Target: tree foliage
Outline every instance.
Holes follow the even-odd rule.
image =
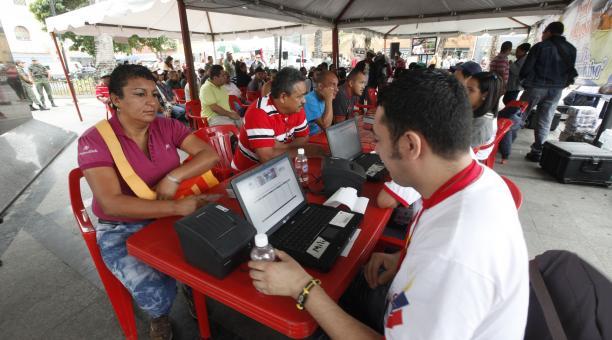
[[[163,51],[176,48],[176,42],[163,36],[156,38],[144,38],[134,35],[129,38],[127,43],[122,43],[114,42],[114,52],[122,52],[127,54],[131,53],[132,49],[141,50],[145,47],[150,48],[160,58]],[[62,33],[62,39],[69,39],[74,43],[70,46],[70,50],[79,51],[95,56],[96,53],[95,40],[93,36],[78,35],[71,32]],[[46,30],[45,19],[51,16],[50,0],[36,0],[29,4],[30,11],[34,14],[35,18],[43,24],[43,29]],[[89,5],[89,0],[55,0],[56,15],[61,14]]]

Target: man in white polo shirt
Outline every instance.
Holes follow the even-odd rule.
[[[413,187],[423,197],[415,203],[415,213],[405,248],[394,254],[374,253],[358,278],[342,298],[344,308],[360,320],[341,309],[325,292],[325,282],[320,283],[284,252],[277,251],[280,262],[249,262],[251,278],[256,289],[266,294],[288,296],[298,300],[331,338],[366,338],[379,339],[383,333],[386,339],[522,339],[526,322],[529,296],[528,257],[518,215],[508,188],[496,173],[472,159],[469,152],[471,112],[464,89],[455,78],[435,71],[409,71],[381,91],[374,128],[378,152],[395,182],[402,187]]]

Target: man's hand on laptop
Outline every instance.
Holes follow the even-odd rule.
[[[275,262],[257,261],[249,261],[248,265],[251,269],[249,275],[253,280],[253,284],[256,289],[261,292],[268,295],[272,295],[289,296],[296,299],[306,285],[312,278],[298,263],[285,252],[275,249],[276,256],[280,261]]]
[[[392,254],[382,253],[373,253],[370,259],[364,269],[364,274],[369,286],[373,289],[380,285],[384,285],[393,279],[397,271],[400,257],[400,252]]]

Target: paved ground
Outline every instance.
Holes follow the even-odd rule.
[[[120,339],[122,335],[104,291],[71,214],[67,190],[67,172],[76,166],[76,142],[72,142],[49,166],[16,201],[9,209],[0,228],[0,258],[4,263],[0,271],[0,339]],[[559,184],[534,164],[522,160],[532,138],[532,130],[522,130],[514,148],[510,163],[504,166],[496,165],[496,170],[514,180],[522,190],[525,199],[520,216],[531,257],[548,249],[566,249],[577,253],[608,276],[612,278],[612,191],[608,188]],[[237,314],[211,301],[210,311],[213,322],[213,337],[222,339],[257,338],[263,339],[281,338],[278,334]],[[50,111],[34,112],[34,118],[79,134],[106,115],[103,106],[92,98],[79,101],[85,122],[80,123],[70,100],[58,99],[60,107]],[[184,300],[180,295],[171,314],[177,328],[176,339],[197,339],[197,325],[187,314]],[[138,327],[140,335],[146,335],[147,318],[138,312]],[[85,192],[86,201],[90,203],[91,193]]]

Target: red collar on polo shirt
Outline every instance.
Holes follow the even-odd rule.
[[[408,236],[406,239],[405,245],[401,251],[400,258],[398,265],[398,271],[409,247],[420,218],[424,211],[442,202],[449,197],[465,188],[476,181],[481,176],[484,171],[483,167],[474,159],[467,167],[455,175],[436,190],[429,199],[422,198],[422,207],[418,212],[412,221],[410,230],[408,230]]]

